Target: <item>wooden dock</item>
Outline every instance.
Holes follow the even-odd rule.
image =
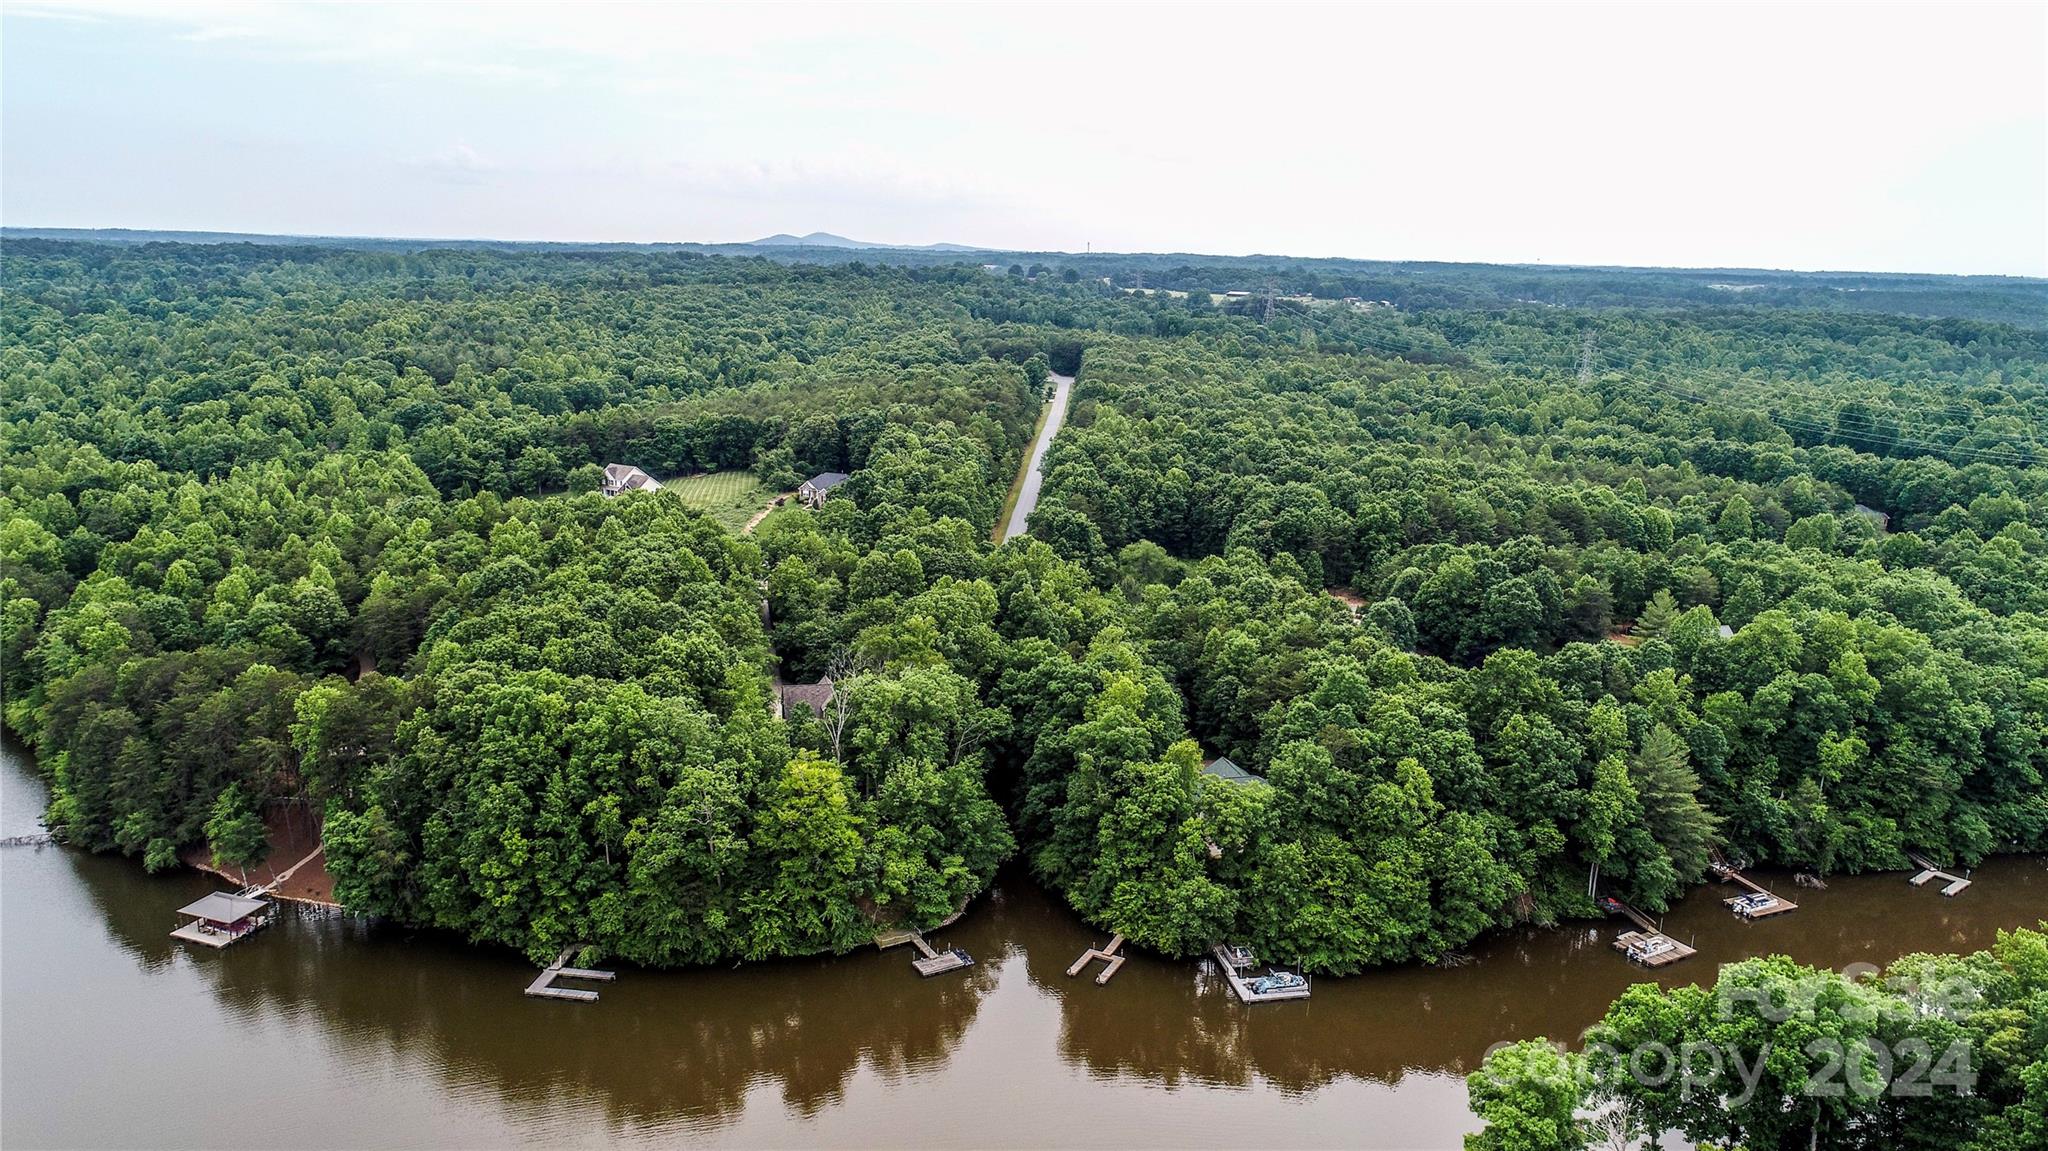
[[[571,947],[563,950],[553,964],[541,972],[525,990],[525,996],[577,1002],[595,1002],[600,998],[597,992],[583,989],[558,987],[554,986],[555,981],[562,979],[598,982],[612,982],[617,978],[614,972],[565,966],[569,958],[581,948]]]
[[[973,964],[972,957],[962,949],[956,948],[948,951],[936,953],[913,961],[912,966],[923,977],[929,977],[946,972],[966,968]]]
[[[1737,916],[1750,920],[1761,919],[1797,910],[1799,905],[1779,896],[1744,876],[1739,870],[1725,863],[1716,863],[1711,867],[1721,879],[1748,889],[1749,894],[1731,897],[1723,901]]]
[[[974,960],[964,949],[956,948],[944,951],[937,950],[916,930],[904,929],[878,934],[875,941],[878,949],[884,950],[909,943],[920,953],[920,957],[912,960],[912,966],[923,978],[971,966]]]
[[[1657,934],[1659,925],[1642,912],[1615,898],[1612,902],[1621,914],[1637,925],[1643,933]]]
[[[1310,998],[1311,988],[1305,983],[1301,987],[1278,991],[1261,992],[1253,989],[1251,980],[1246,978],[1234,961],[1232,950],[1220,944],[1212,948],[1212,954],[1233,991],[1245,1004],[1253,1004]]]
[[[1652,968],[1659,968],[1688,958],[1696,953],[1696,949],[1657,932],[1628,932],[1617,937],[1612,946],[1633,962]]]
[[[1631,961],[1654,968],[1680,961],[1696,953],[1696,949],[1661,933],[1661,925],[1639,910],[1617,899],[1610,898],[1605,901],[1614,913],[1623,915],[1636,925],[1640,930],[1625,932],[1616,938],[1612,946]]]
[[[1127,958],[1118,952],[1124,942],[1124,937],[1117,933],[1105,947],[1088,949],[1066,972],[1070,978],[1080,974],[1091,963],[1100,959],[1107,965],[1094,981],[1099,985],[1107,984]]]
[[[1951,897],[1961,892],[1971,885],[1971,880],[1951,873],[1935,864],[1925,857],[1908,851],[1908,858],[1922,869],[1908,881],[1914,886],[1923,886],[1936,879],[1946,881],[1940,894]]]

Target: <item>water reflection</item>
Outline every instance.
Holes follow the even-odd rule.
[[[312,1013],[326,1031],[363,1052],[442,1068],[466,1090],[486,1089],[506,1106],[539,1119],[566,1098],[599,1106],[612,1129],[678,1125],[699,1133],[713,1132],[738,1114],[754,1089],[766,1083],[791,1116],[807,1117],[841,1103],[848,1080],[863,1065],[894,1081],[940,1064],[972,1024],[980,1001],[995,985],[998,967],[981,965],[948,980],[919,980],[901,953],[836,961],[803,961],[720,971],[661,973],[625,969],[596,1006],[532,1002],[519,995],[532,970],[513,956],[480,956],[445,937],[301,918],[257,945],[238,949],[214,967],[216,995],[234,1012]],[[999,965],[1006,948],[989,957]]]
[[[1065,966],[1089,943],[1087,933],[1069,933],[1056,950],[1039,946],[1046,932],[1029,929],[1031,981],[1057,996],[1061,1011],[1060,1054],[1101,1076],[1132,1076],[1169,1086],[1189,1082],[1230,1087],[1261,1081],[1297,1095],[1345,1078],[1396,1086],[1413,1073],[1463,1076],[1498,1042],[1539,1035],[1576,1040],[1631,983],[1655,981],[1667,986],[1712,981],[1722,963],[1778,952],[1826,969],[1885,962],[1913,951],[1970,951],[1989,945],[1998,928],[2035,923],[2048,913],[2048,860],[2009,857],[1988,864],[1966,897],[1949,900],[1891,874],[1840,879],[1828,891],[1801,891],[1799,912],[1754,923],[1737,920],[1722,906],[1719,888],[1700,889],[1666,919],[1665,929],[1701,948],[1691,961],[1652,972],[1630,965],[1610,948],[1616,927],[1592,923],[1505,932],[1475,945],[1469,964],[1450,968],[1413,967],[1316,982],[1313,999],[1248,1009],[1236,1004],[1214,969],[1134,957],[1106,988],[1065,974]],[[1065,914],[1040,900],[1033,907],[1050,920]],[[1790,887],[1789,877],[1759,872],[1759,878]]]
[[[219,954],[185,950],[168,938],[172,910],[216,884],[205,876],[148,877],[127,860],[15,848],[2,857],[6,1005],[0,1141],[16,1144],[377,1144],[715,1140],[734,1143],[1005,1144],[1140,1142],[1450,1146],[1471,1123],[1458,1080],[1494,1042],[1533,1035],[1576,1036],[1631,982],[1652,978],[1609,950],[1612,927],[1509,932],[1476,946],[1470,965],[1317,981],[1312,1000],[1245,1008],[1210,967],[1134,955],[1107,987],[1064,970],[1100,937],[1014,872],[938,943],[966,946],[978,963],[964,972],[919,980],[902,951],[694,972],[623,971],[594,1006],[538,1002],[519,995],[532,967],[510,952],[472,948],[445,936],[332,917],[286,916],[275,929]],[[1665,929],[1700,946],[1700,957],[1654,974],[1663,983],[1712,980],[1718,963],[1776,950],[1822,966],[1884,962],[1905,951],[1981,948],[1997,927],[2036,921],[2048,907],[2048,863],[2012,858],[1981,869],[1968,893],[1951,900],[1892,875],[1840,881],[1829,892],[1800,892],[1800,912],[1750,925],[1732,919],[1709,888],[1672,913]],[[289,1128],[223,1129],[191,1101],[222,1090],[258,1090]],[[8,765],[0,820],[14,834],[36,806],[18,766]],[[111,1084],[86,1100],[78,1083]]]

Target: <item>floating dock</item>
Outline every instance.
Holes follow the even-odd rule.
[[[1777,895],[1749,879],[1737,869],[1724,863],[1712,864],[1712,869],[1722,880],[1748,889],[1749,894],[1731,897],[1722,901],[1738,916],[1750,921],[1798,910],[1798,905]]]
[[[568,958],[581,948],[571,947],[563,950],[553,965],[543,970],[525,990],[525,996],[577,1002],[595,1002],[600,998],[597,992],[583,989],[556,987],[554,982],[561,979],[598,982],[612,982],[617,978],[614,972],[566,966]]]
[[[1936,879],[1946,881],[1940,894],[1952,897],[1970,886],[1972,881],[1966,878],[1957,876],[1939,867],[1926,858],[1916,853],[1908,852],[1908,858],[1923,869],[1908,881],[1915,886],[1923,886]]]
[[[1696,949],[1660,933],[1632,931],[1619,935],[1612,946],[1622,952],[1630,961],[1652,968],[1658,968],[1687,959],[1696,953]]]
[[[1640,930],[1623,933],[1612,943],[1615,950],[1622,952],[1630,961],[1654,968],[1677,962],[1696,954],[1696,949],[1662,934],[1659,924],[1637,909],[1616,899],[1609,901],[1615,910],[1635,923]]]
[[[964,949],[956,948],[940,951],[932,947],[918,931],[905,929],[878,934],[875,940],[878,949],[883,950],[909,943],[920,953],[920,958],[913,959],[912,966],[923,978],[971,966],[974,960]]]
[[[1066,972],[1071,977],[1081,974],[1089,964],[1097,960],[1105,961],[1106,966],[1094,981],[1099,985],[1107,984],[1124,963],[1126,956],[1118,953],[1125,940],[1121,934],[1116,934],[1105,947],[1088,949]]]
[[[1768,892],[1729,897],[1723,901],[1737,916],[1749,920],[1755,920],[1797,910],[1799,905]]]
[[[1232,989],[1243,1003],[1252,1004],[1309,998],[1311,990],[1305,981],[1302,986],[1283,990],[1262,992],[1253,989],[1252,982],[1241,973],[1241,968],[1252,967],[1252,956],[1242,948],[1231,948],[1220,944],[1212,948],[1212,954]]]

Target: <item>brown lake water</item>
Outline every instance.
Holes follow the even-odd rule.
[[[1472,1126],[1461,1077],[1493,1044],[1538,1034],[1574,1039],[1628,983],[1653,978],[1609,950],[1613,924],[1508,933],[1476,944],[1470,965],[1318,980],[1309,1001],[1244,1007],[1207,966],[1136,957],[1106,987],[1064,969],[1101,938],[1017,873],[934,941],[970,950],[975,967],[924,981],[901,951],[683,973],[624,970],[593,1005],[524,999],[533,968],[508,952],[470,948],[443,935],[291,913],[275,928],[220,953],[173,942],[173,910],[218,884],[194,873],[150,878],[132,861],[55,848],[0,848],[0,1142],[9,1147],[334,1147],[640,1144],[895,1146],[1316,1146],[1453,1149]],[[2011,857],[1980,868],[1970,890],[1951,900],[1894,874],[1836,880],[1829,891],[1791,891],[1802,910],[1754,925],[1738,922],[1719,905],[1724,889],[1703,888],[1668,917],[1665,929],[1701,953],[1654,976],[1664,983],[1712,980],[1719,963],[1775,951],[1826,967],[1883,962],[1912,950],[1975,950],[2004,928],[2048,917],[2048,860]],[[0,766],[0,836],[34,831],[43,789],[12,744]]]

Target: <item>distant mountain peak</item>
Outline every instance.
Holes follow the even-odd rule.
[[[861,250],[866,249],[913,249],[964,252],[982,250],[972,246],[947,243],[938,243],[922,245],[902,245],[862,241],[823,231],[816,231],[800,236],[784,233],[778,233],[750,242],[750,246],[802,246]]]
[[[751,242],[755,246],[806,246],[848,248],[867,248],[888,246],[855,240],[835,234],[821,231],[815,231],[799,237],[788,233],[779,233]]]

